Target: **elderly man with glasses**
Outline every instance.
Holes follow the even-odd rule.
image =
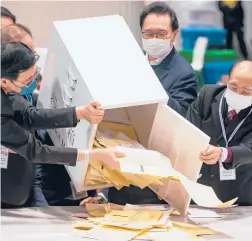
[[[252,205],[252,61],[242,61],[234,65],[230,71],[227,86],[209,85],[203,87],[197,99],[188,110],[187,119],[211,137],[210,146],[200,154],[200,159],[203,163],[201,171],[201,176],[198,182],[212,187],[218,196],[223,202],[238,197],[237,205]]]

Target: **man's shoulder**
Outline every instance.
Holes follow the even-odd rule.
[[[190,63],[182,56],[176,51],[173,57],[173,63],[172,68],[176,69],[180,69],[179,70],[178,74],[181,75],[186,75],[191,73],[195,73],[195,72],[192,67]]]
[[[8,116],[13,116],[13,111],[10,100],[9,101],[8,95],[1,90],[1,117]]]
[[[212,100],[226,89],[226,86],[224,85],[204,85],[201,90],[199,94],[202,98],[203,99],[208,101],[212,101]]]

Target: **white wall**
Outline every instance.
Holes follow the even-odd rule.
[[[49,39],[52,23],[53,21],[87,17],[100,16],[114,14],[119,14],[124,17],[135,37],[140,44],[141,37],[139,23],[139,15],[144,5],[143,1],[72,1],[42,1],[44,0],[36,1],[23,1],[2,1],[2,5],[6,7],[17,16],[18,22],[23,24],[30,28],[34,36],[37,47],[47,47]]]

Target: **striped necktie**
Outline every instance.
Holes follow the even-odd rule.
[[[234,119],[237,114],[238,113],[234,110],[232,110],[228,112],[228,120],[231,121]]]

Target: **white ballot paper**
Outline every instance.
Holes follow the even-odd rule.
[[[117,147],[118,150],[125,154],[125,157],[117,159],[120,164],[120,168],[121,172],[128,173],[143,175],[148,175],[160,177],[166,177],[166,178],[174,174],[169,158],[168,158],[160,153],[155,151],[140,149],[121,147]]]
[[[220,200],[219,200],[214,191],[212,187],[203,185],[189,180],[186,178],[181,178],[180,181],[190,196],[198,206],[210,208],[226,207],[231,206],[234,204],[237,199],[238,198],[229,201],[229,202],[224,203]]]

